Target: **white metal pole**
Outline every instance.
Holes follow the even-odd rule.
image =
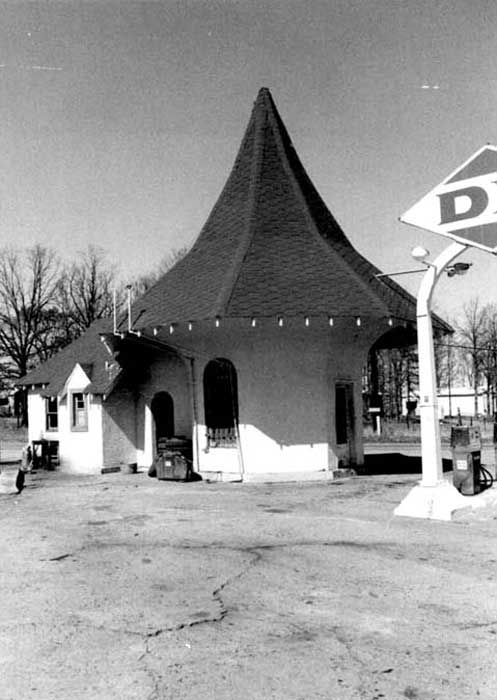
[[[132,285],[128,284],[126,287],[127,291],[127,300],[128,322],[128,332],[131,332],[132,328],[131,315],[131,295]]]
[[[448,264],[468,247],[458,242],[452,242],[429,266],[420,285],[417,301],[417,322],[419,377],[420,407],[422,466],[422,486],[435,486],[443,481],[443,470],[442,465],[435,365],[431,312],[431,302],[435,285]]]
[[[117,335],[117,298],[116,289],[114,286],[113,293],[113,333]]]

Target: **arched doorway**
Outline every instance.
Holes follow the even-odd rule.
[[[151,409],[155,424],[156,449],[158,448],[160,439],[169,438],[174,437],[174,405],[172,397],[168,392],[163,391],[155,394],[152,400]]]
[[[229,360],[222,358],[217,358],[206,365],[203,378],[205,419],[209,446],[216,447],[222,447],[236,446],[238,429],[238,401],[237,374],[234,366]]]

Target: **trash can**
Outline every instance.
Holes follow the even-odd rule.
[[[159,439],[158,449],[158,453],[172,452],[179,453],[185,457],[188,461],[192,462],[192,440],[179,436],[174,437]]]
[[[451,440],[453,471],[453,485],[464,495],[474,495],[480,492],[481,443],[480,429],[476,426],[471,427],[461,426],[454,426],[451,431]]]
[[[179,452],[166,451],[157,457],[156,464],[157,478],[160,480],[164,480],[187,481],[190,477],[190,462]]]
[[[59,442],[54,440],[39,439],[41,440],[33,440],[31,444],[32,464],[33,469],[39,469],[54,470],[59,463]]]

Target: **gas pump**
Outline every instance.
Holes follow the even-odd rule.
[[[464,495],[474,495],[480,492],[481,488],[481,438],[479,426],[453,426],[451,432],[451,440],[453,471],[453,485]]]

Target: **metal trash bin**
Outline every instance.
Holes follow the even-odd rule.
[[[480,492],[481,444],[481,436],[479,427],[456,426],[451,429],[451,440],[453,471],[453,485],[464,495],[474,495]]]
[[[188,461],[192,462],[192,441],[193,440],[178,436],[167,438],[161,438],[158,442],[158,454],[162,454],[166,452],[174,452],[179,453],[185,457]]]
[[[32,466],[34,470],[40,469],[53,470],[59,465],[59,441],[53,440],[39,439],[41,440],[33,440],[31,444]]]
[[[157,479],[162,480],[187,481],[189,480],[191,471],[190,463],[181,453],[177,452],[165,451],[156,458],[156,465]]]

